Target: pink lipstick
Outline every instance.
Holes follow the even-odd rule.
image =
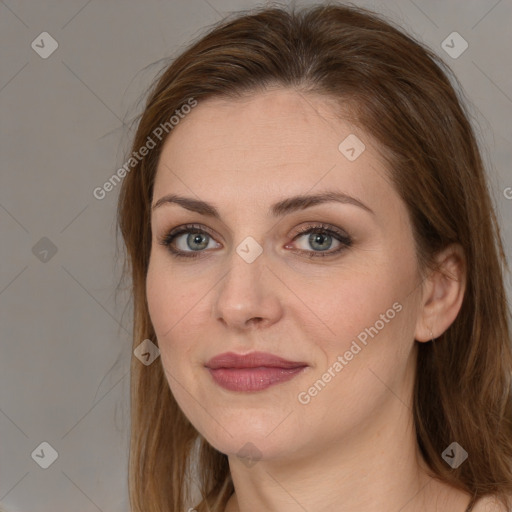
[[[220,386],[230,391],[247,392],[261,391],[273,385],[285,382],[290,380],[304,370],[308,365],[307,363],[287,360],[271,354],[259,352],[242,355],[230,352],[218,355],[208,361],[205,365],[215,382]]]

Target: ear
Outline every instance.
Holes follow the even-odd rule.
[[[423,284],[423,292],[420,306],[420,310],[416,326],[415,339],[421,342],[428,342],[444,333],[456,319],[461,307],[466,287],[466,262],[462,247],[458,244],[451,244],[435,257],[438,268],[430,274]]]

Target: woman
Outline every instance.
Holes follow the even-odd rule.
[[[450,83],[448,71],[433,53],[372,12],[353,7],[321,5],[306,10],[260,9],[225,20],[191,46],[168,67],[151,90],[134,139],[131,168],[124,178],[118,208],[120,229],[126,245],[134,295],[134,350],[144,341],[145,364],[133,357],[130,492],[133,511],[280,511],[423,512],[506,511],[512,508],[512,457],[511,344],[502,268],[506,264],[477,143],[463,105]],[[150,363],[152,343],[159,348],[161,357]]]

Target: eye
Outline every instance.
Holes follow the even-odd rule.
[[[307,253],[308,258],[333,256],[340,253],[352,245],[352,240],[348,234],[338,229],[324,224],[319,225],[311,225],[303,227],[299,230],[299,234],[294,237],[294,240],[307,236],[305,240],[305,245],[313,248],[314,250],[310,252],[307,248],[304,250],[299,250],[300,253]],[[339,244],[337,249],[327,251],[331,248],[333,239]],[[290,244],[285,247],[290,247]]]
[[[178,257],[192,258],[201,256],[201,252],[209,246],[209,241],[213,241],[213,239],[209,232],[197,225],[189,224],[173,229],[161,239],[159,243],[167,247],[173,256]],[[175,240],[179,238],[182,235],[188,235],[181,240],[181,247],[175,248]]]

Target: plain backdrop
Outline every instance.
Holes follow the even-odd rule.
[[[187,44],[228,13],[262,4],[246,0],[92,0],[50,1],[0,0],[0,118],[1,128],[0,237],[0,304],[1,326],[0,385],[0,502],[8,512],[34,512],[128,512],[127,473],[129,422],[129,365],[131,354],[131,310],[126,292],[115,293],[121,269],[115,250],[115,211],[119,185],[101,200],[94,197],[93,190],[103,184],[125,160],[130,142],[130,121],[141,111],[144,92],[165,61],[179,54]],[[512,208],[511,137],[512,101],[511,42],[512,6],[511,0],[397,0],[353,2],[385,14],[432,48],[453,68],[471,102],[471,109],[489,171],[492,194],[500,216],[508,256],[512,251]],[[469,46],[455,58],[444,50],[441,43],[456,31]],[[454,49],[460,50],[465,43],[457,38]],[[507,275],[509,297],[512,283]]]

